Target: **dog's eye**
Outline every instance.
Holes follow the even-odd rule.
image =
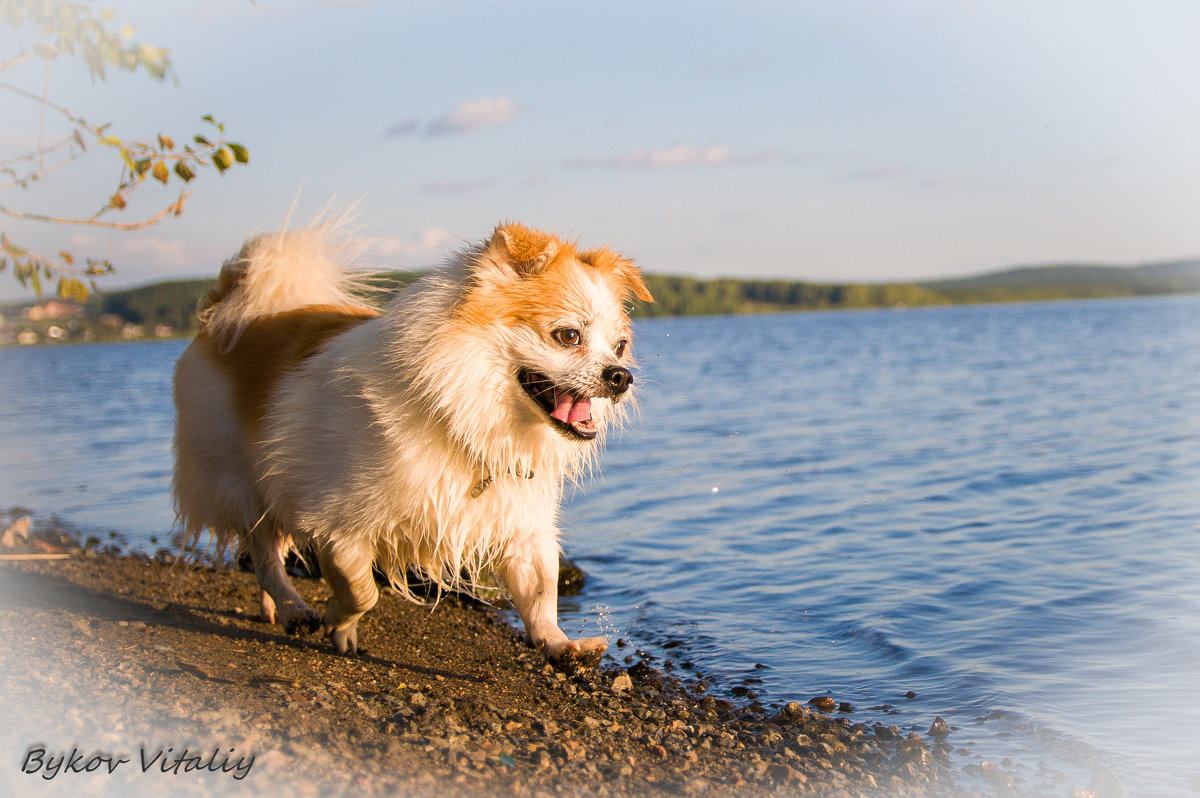
[[[552,338],[558,343],[563,346],[570,347],[578,346],[582,341],[582,336],[579,330],[572,328],[562,328],[552,332]]]
[[[627,347],[628,343],[627,339],[620,339],[614,347],[614,351],[615,355],[619,358],[623,356]]]

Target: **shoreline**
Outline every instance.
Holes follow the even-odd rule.
[[[723,308],[713,311],[634,313],[634,321],[741,316],[761,316],[806,313],[868,312],[894,312],[969,307],[1133,300],[1200,296],[1200,291],[1188,288],[1156,291],[1123,291],[1095,293],[1082,292],[1059,294],[1006,296],[985,298],[956,299],[934,302],[876,302],[824,305],[753,304],[737,308]],[[132,344],[193,339],[198,332],[198,328],[188,327],[161,334],[156,332],[129,337],[107,332],[100,336],[82,337],[73,334],[59,338],[48,337],[40,326],[35,340],[19,341],[15,334],[6,339],[0,333],[0,349],[16,350],[99,344]]]
[[[83,785],[85,794],[130,796],[170,789],[185,795],[256,795],[265,788],[304,795],[556,795],[565,790],[593,795],[849,795],[944,796],[965,794],[954,781],[947,747],[938,740],[833,714],[828,703],[785,702],[779,710],[735,704],[659,671],[643,659],[623,667],[607,658],[597,670],[569,676],[551,669],[497,610],[452,596],[432,607],[412,604],[386,591],[362,623],[363,656],[341,657],[318,635],[291,637],[259,620],[253,574],[80,548],[36,539],[0,548],[0,554],[67,554],[55,560],[0,560],[0,628],[8,643],[1,656],[6,714],[0,780],[12,795],[42,795],[55,784]],[[317,607],[328,593],[319,579],[294,579],[300,593]]]

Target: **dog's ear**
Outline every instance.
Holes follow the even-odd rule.
[[[646,284],[639,270],[630,259],[625,258],[609,249],[604,248],[585,251],[579,254],[579,260],[590,265],[598,270],[613,275],[623,288],[638,299],[647,302],[654,302],[653,297]]]
[[[497,227],[491,241],[491,247],[500,254],[520,277],[530,277],[545,271],[559,253],[560,243],[554,236],[528,228],[516,223],[506,223]]]

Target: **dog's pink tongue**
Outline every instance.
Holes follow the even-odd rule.
[[[565,423],[574,423],[588,420],[591,416],[591,407],[590,398],[578,398],[565,391],[555,390],[555,406],[551,416]]]

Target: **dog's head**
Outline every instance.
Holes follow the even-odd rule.
[[[471,267],[473,285],[459,311],[459,318],[470,327],[488,329],[494,335],[502,361],[499,388],[515,421],[552,430],[564,439],[581,442],[596,440],[621,404],[627,404],[634,379],[630,344],[631,328],[625,300],[630,296],[653,302],[642,276],[631,261],[606,248],[579,251],[573,244],[517,224],[499,225],[490,240],[479,250]]]

